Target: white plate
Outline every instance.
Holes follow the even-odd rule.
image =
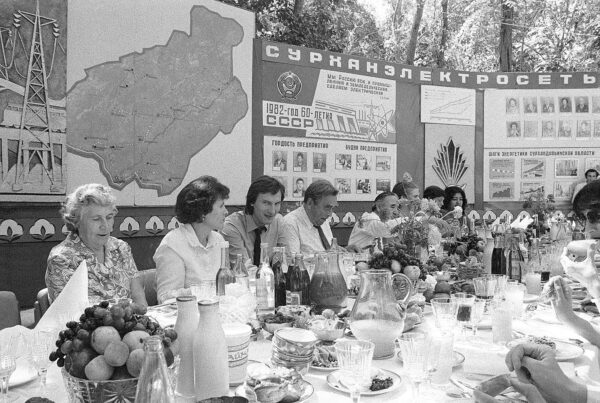
[[[299,399],[294,402],[300,403],[308,400],[312,396],[314,392],[314,388],[311,383],[305,380],[302,380],[303,392]],[[243,397],[251,401],[256,401],[256,396],[250,397],[246,396],[246,386],[244,382],[243,384],[239,385],[235,390],[235,396]]]
[[[402,382],[402,378],[397,374],[388,370],[377,368],[372,368],[372,372],[382,378],[386,378],[388,377],[392,378],[393,383],[391,387],[376,391],[371,391],[367,388],[361,390],[360,395],[366,396],[384,394],[390,392],[399,388]],[[346,393],[350,393],[349,389],[344,384],[341,378],[342,378],[341,370],[337,370],[327,375],[327,382],[329,386],[339,391]]]
[[[461,353],[457,351],[453,351],[453,362],[452,367],[454,368],[462,364],[465,360],[465,356]],[[397,356],[400,362],[402,363],[403,361],[401,355],[401,351],[398,351]]]
[[[37,378],[37,371],[32,367],[27,358],[17,359],[17,366],[15,370],[11,376],[9,380],[9,387],[16,387],[31,381]]]
[[[556,361],[566,361],[574,359],[584,354],[584,349],[579,345],[558,340],[552,339],[552,341],[556,343]],[[527,342],[527,338],[523,338],[521,339],[517,339],[510,342],[506,346],[510,348],[518,344]]]

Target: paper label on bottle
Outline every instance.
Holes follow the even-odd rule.
[[[288,290],[287,292],[286,290],[286,305],[302,305],[302,303],[301,292],[293,292]]]

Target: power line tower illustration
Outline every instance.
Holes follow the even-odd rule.
[[[21,18],[33,25],[31,40],[31,44],[19,131],[19,135],[15,181],[13,185],[13,191],[23,191],[23,186],[28,180],[30,163],[37,158],[41,163],[44,173],[49,178],[51,192],[62,192],[62,185],[56,180],[55,163],[55,147],[51,122],[48,95],[47,74],[42,41],[42,27],[52,24],[56,27],[57,23],[55,19],[41,16],[39,9],[39,0],[36,0],[36,12],[32,13],[19,10],[15,15],[15,23],[20,24]]]
[[[7,57],[7,47],[10,41],[11,33],[10,28],[0,27],[0,57],[3,59],[0,59],[0,78],[7,80],[9,79],[8,72],[9,65]],[[5,40],[5,36],[8,38]]]

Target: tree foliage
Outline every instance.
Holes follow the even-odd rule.
[[[270,40],[402,63],[408,61],[415,65],[477,71],[596,71],[600,70],[600,0],[429,0],[220,0],[227,3],[256,12],[257,36]],[[508,63],[501,68],[501,35],[509,31],[502,51]],[[512,10],[511,19],[503,18],[503,4]],[[375,18],[375,5],[386,11],[383,17]],[[420,23],[416,25],[415,16],[419,16],[418,4],[424,4]],[[413,27],[417,27],[413,47],[409,46]]]

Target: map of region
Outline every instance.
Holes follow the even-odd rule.
[[[235,20],[226,18],[201,6],[194,6],[190,13],[190,34],[180,31],[174,31],[165,45],[159,45],[120,57],[118,61],[103,63],[86,69],[86,77],[75,84],[67,95],[68,147],[76,154],[97,159],[110,185],[119,190],[135,180],[141,188],[156,189],[159,196],[170,194],[180,185],[187,171],[191,159],[216,137],[219,132],[229,135],[248,110],[248,101],[239,79],[233,75],[233,63],[232,48],[241,43],[244,34],[243,29]]]

